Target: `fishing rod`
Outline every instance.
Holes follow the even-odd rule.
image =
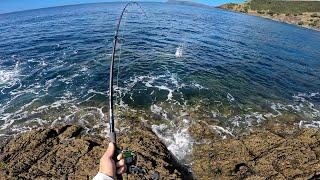
[[[141,8],[141,6],[136,2],[131,1],[126,4],[122,11],[117,23],[116,29],[114,37],[113,44],[112,57],[110,66],[109,85],[109,116],[110,134],[110,138],[111,142],[115,145],[116,152],[114,154],[114,160],[116,160],[117,154],[118,154],[120,150],[117,145],[116,140],[117,140],[116,136],[114,118],[114,104],[113,97],[114,91],[113,87],[114,77],[114,64],[116,53],[117,44],[119,40],[118,38],[121,22],[124,15],[126,11],[127,7],[131,6],[132,5],[136,5]],[[121,175],[117,175],[117,180],[121,180],[122,178],[122,176]]]

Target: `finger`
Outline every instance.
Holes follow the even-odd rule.
[[[115,150],[115,147],[113,143],[111,141],[108,146],[108,148],[104,155],[103,156],[108,158],[112,158]]]
[[[122,153],[121,153],[117,156],[117,160],[120,160],[124,158]]]
[[[125,160],[123,159],[121,160],[116,163],[116,167],[121,167],[125,165]]]
[[[124,166],[118,169],[117,170],[117,174],[121,174],[125,173],[126,169],[126,167]]]

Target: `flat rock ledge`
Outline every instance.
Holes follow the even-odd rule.
[[[92,136],[85,133],[82,127],[71,125],[67,125],[55,128],[45,128],[38,130],[34,130],[20,135],[0,145],[0,179],[92,179],[98,171],[99,162],[100,158],[105,151],[108,145],[108,140],[97,136]],[[166,147],[151,130],[150,128],[146,127],[139,123],[126,130],[119,138],[119,143],[120,147],[129,149],[136,152],[137,156],[137,165],[146,169],[148,173],[144,174],[127,175],[124,179],[189,179],[191,176],[186,169],[178,163],[174,156],[170,153]]]
[[[241,137],[216,140],[212,142],[195,146],[193,149],[193,155],[194,161],[192,167],[195,178],[202,179],[246,179],[250,180],[279,179],[320,179],[320,133],[318,129],[301,129],[296,127],[290,128],[283,126],[275,126],[269,129],[254,131]]]
[[[147,170],[146,174],[127,175],[124,179],[232,179],[246,179],[250,180],[269,179],[320,179],[320,131],[316,129],[309,129],[289,128],[285,126],[274,126],[268,129],[255,131],[239,137],[229,137],[222,139],[216,134],[205,128],[206,124],[197,124],[191,131],[195,139],[202,139],[203,143],[195,144],[193,148],[193,161],[191,165],[193,175],[189,173],[185,167],[179,164],[175,158],[149,127],[137,122],[122,131],[119,140],[120,147],[129,149],[136,152],[138,159],[137,165]],[[22,134],[0,145],[0,179],[92,179],[98,171],[99,159],[106,149],[109,141],[99,136],[93,136],[86,134],[80,126],[67,125],[55,128],[45,128]]]

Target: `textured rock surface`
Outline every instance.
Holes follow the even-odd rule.
[[[213,141],[204,140],[202,144],[195,145],[193,149],[193,158],[192,169],[197,179],[248,179],[252,180],[261,179],[320,179],[320,131],[316,129],[299,129],[295,127],[283,126],[271,126],[262,131],[254,131],[249,134],[238,138],[225,135],[226,139],[218,138],[221,133],[216,134],[204,128],[207,124],[200,123],[191,127],[189,131],[198,139],[203,139],[203,133]],[[84,134],[82,128],[77,126],[64,126],[54,129],[49,128],[25,133],[0,145],[0,179],[90,179],[98,172],[99,159],[106,149],[108,142],[103,138]],[[135,151],[138,157],[137,164],[147,170],[146,174],[127,175],[124,179],[152,179],[156,177],[160,179],[192,179],[186,168],[180,165],[166,147],[150,129],[142,124],[132,121],[129,126],[123,130],[118,142],[121,148]]]
[[[262,131],[252,132],[248,135],[237,138],[213,141],[210,143],[195,146],[193,150],[194,162],[192,166],[195,176],[201,179],[274,179],[320,179],[320,131],[316,129],[302,129],[279,127],[273,127],[268,130]]]
[[[92,179],[97,172],[100,158],[106,149],[108,142],[102,138],[83,134],[83,128],[76,126],[63,126],[62,128],[35,130],[21,135],[0,146],[0,179]],[[188,175],[178,163],[165,146],[149,128],[138,123],[123,132],[127,136],[120,136],[119,140],[121,148],[128,148],[131,150],[136,151],[138,159],[137,165],[146,169],[147,173],[143,175],[130,175],[125,178],[130,179],[149,179],[155,176],[161,179],[176,179],[187,178]]]

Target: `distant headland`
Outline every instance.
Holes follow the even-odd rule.
[[[320,31],[320,1],[302,1],[288,0],[284,1],[274,0],[252,0],[239,4],[231,3],[222,5],[217,8],[219,8],[239,12],[259,16],[270,19],[290,24],[293,24],[304,27]]]

